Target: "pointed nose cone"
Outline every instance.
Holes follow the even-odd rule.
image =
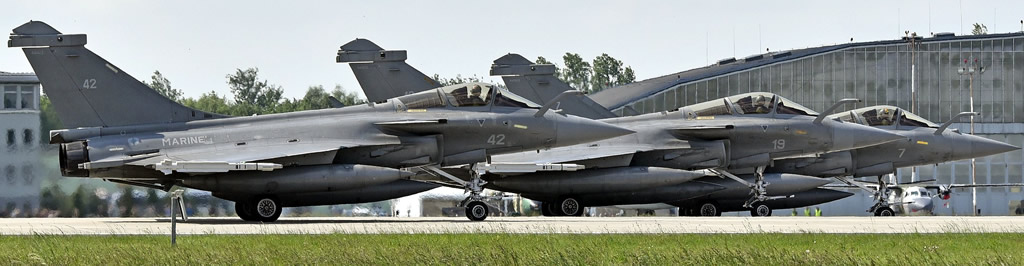
[[[773,173],[769,174],[765,174],[765,180],[769,183],[768,190],[769,195],[774,196],[783,196],[810,190],[823,186],[832,182],[832,180],[827,178],[822,178],[811,176],[783,173]]]
[[[808,205],[815,205],[830,202],[848,197],[854,195],[854,193],[829,189],[820,188],[816,188],[805,192],[797,193],[795,198],[802,201]]]
[[[592,142],[634,133],[634,131],[600,121],[569,115],[557,121],[556,128],[556,138],[553,147],[559,147]]]
[[[886,130],[852,123],[832,123],[833,129],[833,140],[834,146],[832,151],[839,151],[855,149],[872,146],[904,139],[905,141],[906,137]]]
[[[981,157],[998,154],[1011,151],[1019,150],[1020,147],[978,136],[967,135],[970,145],[970,153],[967,158]]]

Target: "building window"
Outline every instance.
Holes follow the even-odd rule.
[[[7,144],[9,148],[13,148],[16,142],[16,138],[14,129],[8,129],[7,132]]]
[[[33,171],[33,167],[30,165],[24,165],[22,171],[23,178],[26,186],[29,186],[33,184],[35,180],[35,177]]]
[[[16,181],[16,171],[15,166],[11,165],[7,165],[5,169],[5,174],[6,180],[9,185],[14,185]]]
[[[9,85],[8,86],[4,86],[3,95],[0,95],[3,99],[3,109],[16,109],[17,99],[18,93],[17,86]]]
[[[23,109],[35,109],[34,99],[35,99],[34,95],[35,95],[34,89],[35,87],[31,85],[21,86],[21,95],[20,99],[21,103],[20,108]]]
[[[32,144],[31,143],[34,139],[34,135],[32,130],[30,129],[24,129],[23,134],[23,140],[24,144],[28,145]]]

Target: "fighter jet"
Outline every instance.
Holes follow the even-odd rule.
[[[732,174],[727,170],[751,168],[761,169],[775,159],[857,148],[897,140],[899,136],[865,126],[824,119],[815,112],[780,96],[768,93],[750,93],[705,102],[675,111],[600,120],[634,130],[636,134],[596,142],[549,150],[496,156],[492,160],[502,162],[571,163],[584,165],[589,169],[568,173],[552,172],[490,177],[488,187],[498,190],[519,193],[527,197],[547,202],[557,202],[560,207],[551,212],[569,215],[580,215],[584,206],[595,206],[665,202],[703,195],[724,188],[713,182],[686,182],[710,174],[696,169],[714,169],[714,174],[734,179],[755,192],[748,204],[773,198],[766,189],[765,176],[759,171],[746,179]],[[573,114],[595,118],[614,117],[609,111],[586,98],[565,98],[564,93],[576,91],[552,76],[553,65],[535,65],[518,55],[510,54],[498,59],[492,67],[492,75],[502,75],[510,89],[528,97],[547,97],[546,102],[556,102],[564,112],[568,106],[575,106]],[[389,74],[420,73],[400,60],[377,64],[374,56],[396,52],[381,50],[377,45],[364,45],[368,41],[359,39],[343,46],[337,58],[338,62],[360,62],[352,68],[377,69],[374,73],[397,68]],[[361,84],[379,84],[382,88],[363,86],[364,91],[375,90],[379,92],[396,91],[393,87],[425,87],[422,85],[364,82],[377,76],[355,72]],[[792,179],[811,182],[808,189],[825,184],[812,177]],[[846,100],[834,105],[833,109],[856,100]],[[413,77],[398,80],[422,83]]]
[[[1020,149],[1018,147],[981,137],[962,133],[957,130],[946,129],[959,119],[966,116],[979,115],[978,113],[960,113],[942,125],[938,125],[898,107],[883,105],[862,108],[830,115],[829,119],[872,126],[905,136],[906,140],[849,151],[826,154],[816,158],[797,158],[779,161],[768,170],[775,172],[797,173],[824,177],[847,176],[861,177],[870,176],[879,176],[892,173],[898,168],[932,164],[992,155]]]
[[[767,170],[802,174],[823,177],[834,177],[849,184],[854,184],[850,177],[878,177],[878,184],[883,189],[889,186],[883,176],[893,173],[898,168],[926,165],[993,155],[1020,149],[1015,146],[982,137],[962,133],[957,130],[948,130],[949,126],[963,117],[981,114],[967,112],[958,114],[942,125],[936,124],[901,108],[893,106],[882,105],[862,108],[830,115],[829,119],[858,123],[883,129],[905,136],[907,140],[842,152],[825,154],[817,158],[796,158],[777,161],[775,165]],[[890,196],[876,197],[876,203],[867,211],[876,215],[893,213],[892,205],[889,201]],[[883,190],[882,195],[889,194]]]
[[[961,113],[942,125],[938,125],[898,107],[883,105],[862,108],[827,116],[831,119],[877,127],[906,137],[905,141],[899,141],[847,151],[824,154],[816,157],[794,158],[778,160],[765,171],[775,173],[789,173],[820,177],[819,182],[831,183],[830,177],[835,177],[849,185],[840,186],[828,185],[829,188],[843,187],[852,188],[861,188],[875,195],[876,202],[867,212],[880,216],[888,216],[910,210],[916,205],[901,206],[900,199],[894,196],[911,184],[891,185],[883,176],[891,174],[898,168],[926,165],[992,155],[1019,149],[1012,145],[947,129],[953,123],[963,117],[978,113]],[[730,211],[743,211],[742,204],[736,202],[747,197],[741,193],[714,193],[705,197],[674,202],[670,205],[680,207],[683,215],[711,216]],[[762,202],[750,209],[752,216],[770,216],[773,209],[795,208],[821,204],[840,199],[853,194],[825,189],[791,194],[784,199]],[[878,177],[879,181],[873,186],[853,186],[860,181],[851,181],[850,177]],[[921,186],[930,189],[939,189],[939,186]],[[987,184],[984,186],[1004,186],[1007,184]],[[973,185],[954,185],[960,187]]]
[[[414,175],[407,168],[427,169],[484,162],[492,155],[573,145],[629,134],[633,132],[607,123],[547,111],[556,103],[540,106],[508,91],[485,83],[460,84],[428,90],[382,101],[349,107],[244,117],[229,117],[188,108],[164,97],[86,48],[86,34],[63,34],[43,22],[32,21],[14,29],[7,44],[11,47],[21,47],[53,103],[62,122],[71,129],[51,131],[50,144],[60,144],[59,159],[63,176],[101,178],[114,182],[166,190],[178,186],[210,191],[214,196],[235,202],[238,215],[244,220],[275,221],[284,207],[366,202],[399,197],[431,189],[437,185],[407,180]],[[464,205],[471,220],[484,220],[488,208],[480,200],[480,189],[466,184],[471,193]]]

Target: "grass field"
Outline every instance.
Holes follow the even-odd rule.
[[[716,265],[755,264],[759,265],[826,264],[870,264],[929,265],[1024,264],[1024,234],[983,234],[951,233],[947,234],[651,234],[607,235],[572,234],[450,234],[368,235],[216,235],[180,236],[177,247],[170,247],[168,236],[0,236],[0,265],[27,264],[72,265],[87,264],[120,265],[187,264],[330,264],[334,265],[401,264],[413,265],[432,264],[458,265],[477,264],[516,265],[550,264],[569,265],[640,264],[697,264]]]

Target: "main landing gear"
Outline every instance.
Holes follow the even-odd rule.
[[[893,192],[889,187],[888,179],[883,175],[877,176],[878,184],[878,189],[873,189],[846,177],[835,177],[840,181],[849,185],[858,187],[864,190],[872,193],[875,200],[875,203],[866,211],[873,214],[875,216],[895,216],[896,214],[892,204],[889,201],[890,197]]]
[[[764,174],[765,166],[760,166],[755,169],[755,178],[754,182],[749,182],[730,173],[724,170],[718,169],[710,169],[708,170],[723,178],[728,178],[743,184],[749,187],[751,196],[742,206],[751,210],[752,216],[771,216],[771,209],[761,202],[770,200],[787,198],[792,196],[768,196],[767,187],[771,184],[765,181]],[[705,212],[701,211],[702,215]]]
[[[567,197],[555,202],[541,202],[541,214],[548,217],[563,216],[583,216],[584,210],[584,206],[576,199],[571,197]]]
[[[272,222],[276,221],[280,216],[283,209],[279,201],[275,197],[269,196],[258,196],[248,200],[240,201],[235,201],[235,207],[236,213],[242,220],[247,221]]]
[[[581,165],[571,164],[500,164],[479,163],[471,165],[471,176],[469,180],[464,180],[443,171],[435,166],[423,166],[422,169],[446,178],[463,186],[469,195],[458,206],[466,208],[466,216],[472,221],[482,221],[486,219],[490,212],[491,207],[483,201],[487,198],[481,194],[487,182],[480,178],[487,173],[525,173],[541,171],[575,171],[585,168]],[[574,198],[562,199],[562,204],[559,211],[573,211],[573,215],[582,214],[583,207]],[[575,201],[575,205],[571,204]]]
[[[474,164],[471,171],[471,178],[468,180],[463,180],[457,177],[451,175],[434,166],[425,166],[424,169],[441,176],[445,177],[450,180],[464,186],[465,190],[469,194],[466,199],[457,206],[465,208],[466,217],[472,221],[484,221],[489,215],[490,211],[490,207],[483,201],[485,198],[482,194],[484,186],[487,182],[481,179],[481,176],[487,172],[485,168],[481,168]]]

